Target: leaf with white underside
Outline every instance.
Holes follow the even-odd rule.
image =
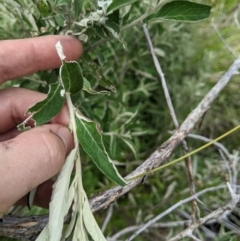
[[[68,61],[63,61],[63,63],[61,67],[60,68],[60,75],[62,83],[64,87],[65,91],[71,94],[76,94],[82,89],[83,85],[83,79],[82,70],[79,64],[75,61],[67,62]]]
[[[102,90],[104,91],[97,91],[93,89],[92,88],[92,87],[89,81],[85,78],[82,79],[84,79],[83,90],[91,94],[103,94],[110,95],[110,92],[108,91]]]
[[[33,189],[32,189],[29,194],[28,197],[28,207],[30,211],[33,205],[34,200],[37,189],[37,187]]]
[[[62,61],[63,61],[67,58],[66,57],[64,53],[63,48],[60,41],[58,41],[55,46],[57,52],[59,57],[61,60]]]
[[[74,198],[77,194],[77,178],[79,178],[79,177],[76,173],[74,177],[74,178],[69,188],[68,192],[68,196],[66,202],[66,207],[65,205],[66,211],[69,210],[69,209],[72,204],[72,207],[71,220],[63,234],[61,241],[65,241],[71,234],[74,228],[76,222],[77,216],[76,204],[74,200],[74,204],[73,202]]]
[[[61,238],[64,220],[64,218],[68,211],[68,208],[66,208],[68,196],[68,192],[70,180],[71,173],[73,169],[74,163],[75,158],[78,147],[75,147],[68,156],[63,167],[60,172],[56,181],[53,186],[53,190],[52,197],[49,207],[49,221],[48,226],[50,241],[60,240]]]
[[[91,157],[93,161],[100,170],[110,179],[116,183],[122,186],[128,185],[127,184],[125,180],[124,180],[118,172],[116,168],[107,153],[102,140],[102,137],[97,128],[97,127],[96,123],[80,114],[79,112],[75,112],[76,118],[77,132],[77,136],[80,143],[84,151]]]
[[[40,234],[37,238],[36,241],[44,241],[49,240],[49,236],[48,225],[48,223],[44,228]]]
[[[49,85],[49,91],[47,97],[43,100],[39,102],[38,102],[27,110],[26,113],[31,113],[30,117],[27,118],[27,120],[31,118],[35,121],[35,126],[39,126],[50,121],[51,119],[59,113],[62,108],[64,102],[64,98],[61,94],[62,87],[59,83],[56,83]],[[27,121],[25,121],[17,127],[22,130],[26,129],[25,125]]]
[[[76,222],[77,216],[77,212],[75,211],[73,212],[72,212],[71,216],[71,220],[69,224],[66,229],[65,233],[64,233],[62,238],[61,241],[63,241],[67,240],[67,239],[71,234],[74,229],[75,224]]]
[[[53,241],[61,239],[62,231],[64,220],[64,218],[68,211],[71,205],[72,201],[69,200],[69,196],[74,197],[74,190],[70,189],[69,191],[70,176],[73,168],[75,157],[78,147],[75,147],[68,156],[64,165],[58,177],[58,178],[53,187],[52,199],[50,203],[49,216],[49,221],[41,233],[38,237],[36,241],[47,241],[45,240]]]
[[[72,206],[71,220],[63,234],[61,241],[65,241],[71,234],[73,232],[74,228],[77,218],[77,213],[76,208],[73,208],[76,206],[75,202]],[[72,186],[72,190],[71,191],[71,186],[69,191],[71,196],[72,192],[74,193],[72,194],[74,194],[78,193],[76,191],[76,187],[73,187],[76,185]],[[74,201],[74,197],[72,200],[71,198],[71,203],[73,199]]]
[[[82,208],[81,210],[81,214],[80,212],[79,215],[75,225],[74,231],[73,235],[72,240],[87,241],[89,241],[88,237],[87,232],[83,224],[82,212]],[[82,193],[78,194],[81,195],[81,194]]]
[[[169,20],[184,21],[200,21],[205,19],[209,17],[210,16],[211,6],[202,4],[200,4],[188,1],[171,1],[163,6],[158,12],[154,14],[149,16],[148,19],[151,22],[163,19]]]
[[[85,227],[86,228],[88,232],[91,236],[94,241],[106,241],[105,237],[103,236],[102,232],[97,224],[92,212],[89,205],[88,199],[85,192],[83,193],[82,193],[84,198],[83,209],[83,219]]]

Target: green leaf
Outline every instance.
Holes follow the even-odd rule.
[[[49,16],[51,14],[51,10],[46,1],[44,0],[40,0],[39,2],[38,0],[36,4],[39,11],[42,16],[45,17]]]
[[[100,170],[110,179],[116,183],[122,186],[123,186],[127,185],[126,181],[121,177],[111,160],[107,153],[102,140],[102,137],[97,128],[97,124],[83,116],[79,113],[74,113],[76,114],[77,134],[78,139],[84,151],[91,157],[93,161]]]
[[[107,10],[107,12],[115,11],[116,10],[128,5],[132,4],[137,1],[139,0],[114,0],[109,6]]]
[[[229,241],[237,241],[237,237],[236,236],[232,236]]]
[[[23,20],[29,27],[31,29],[37,32],[38,32],[38,26],[37,28],[36,22],[33,15],[29,12],[27,10],[22,12],[21,11],[21,15]]]
[[[130,149],[134,155],[135,160],[139,160],[139,155],[135,146],[133,142],[128,138],[120,138],[120,140],[126,144]]]
[[[39,19],[41,15],[39,10],[37,4],[33,3],[35,2],[31,0],[22,0],[18,2],[20,3],[18,4],[20,4],[22,9],[20,11],[25,13],[28,12],[35,16],[36,19]]]
[[[76,94],[82,89],[83,85],[83,79],[82,70],[79,64],[75,61],[68,62],[64,61],[63,64],[60,69],[60,75],[65,91],[72,94]]]
[[[74,6],[73,4],[74,8],[74,12],[76,17],[78,17],[80,14],[82,10],[83,4],[83,0],[74,0]]]
[[[58,0],[56,1],[55,2],[55,7],[68,6],[70,5],[71,1],[67,0]]]
[[[115,93],[116,91],[116,89],[114,85],[107,79],[106,79],[101,70],[100,66],[95,63],[90,56],[86,54],[82,59],[82,60],[84,64],[85,68],[87,68],[88,73],[92,73],[91,74],[96,80],[99,84],[101,86],[105,88],[106,89],[110,90],[110,91]]]
[[[105,21],[107,22],[103,25],[116,39],[120,42],[121,42],[124,48],[126,47],[124,42],[121,38],[120,33],[120,28],[118,24],[114,22],[109,21]]]
[[[110,38],[111,35],[107,29],[102,26],[99,26],[95,25],[94,27],[94,31],[96,34],[97,35],[101,38],[106,39],[106,38]],[[89,34],[90,30],[92,31],[92,29],[89,29],[86,31],[86,33],[88,36],[92,36]]]
[[[23,123],[18,126],[19,130],[20,129],[26,128],[25,127],[26,122],[31,118],[35,121],[35,126],[39,126],[50,121],[51,119],[59,113],[62,108],[65,99],[61,94],[62,86],[58,83],[54,83],[49,86],[49,91],[47,97],[43,100],[39,102],[38,102],[27,110],[27,113],[31,113],[31,116],[26,119]]]
[[[19,86],[19,87],[29,89],[36,91],[37,87],[38,89],[39,83],[31,81],[27,79],[23,80],[25,79],[23,79]]]
[[[112,92],[116,93],[116,89],[114,85],[107,79],[104,77],[99,81],[99,85],[111,91]]]
[[[173,1],[164,5],[158,12],[154,14],[149,16],[148,20],[153,21],[160,19],[164,19],[182,21],[199,21],[208,18],[210,14],[211,8],[211,6],[196,3],[187,1]]]
[[[120,10],[117,10],[113,12],[114,13],[108,14],[107,18],[108,16],[108,21],[113,22],[117,24],[120,24]]]
[[[22,123],[17,126],[19,132],[20,131],[22,132],[25,131],[32,129],[30,128],[32,127],[26,126],[26,124],[29,119],[26,120]]]
[[[85,191],[83,194],[84,203],[83,204],[83,211],[82,209],[83,215],[83,219],[85,227],[88,232],[91,236],[94,241],[106,241],[105,236],[104,238],[103,234],[96,221],[91,210],[87,197]]]
[[[100,52],[96,52],[96,53],[98,60],[99,63],[102,67],[106,61],[105,57],[103,53],[99,51]]]
[[[103,94],[110,95],[110,92],[108,91],[103,91],[105,90],[101,91],[96,91],[93,89],[92,88],[90,83],[85,77],[84,79],[83,90],[91,94]]]
[[[60,14],[56,14],[55,17],[55,19],[58,25],[62,27],[65,25],[65,17],[64,16]]]
[[[126,22],[129,18],[131,12],[132,6],[133,5],[130,5],[126,6],[122,8],[121,7],[120,14],[120,18],[122,19],[122,23],[126,23]]]

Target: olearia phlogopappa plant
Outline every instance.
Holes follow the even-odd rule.
[[[12,0],[8,3],[13,6],[21,16],[23,21],[31,31],[32,36],[38,36],[50,34],[69,34],[77,37],[85,44],[85,51],[80,61],[67,62],[60,42],[56,43],[56,50],[62,63],[58,73],[54,70],[49,72],[41,73],[45,80],[44,84],[40,81],[36,89],[42,92],[48,93],[44,100],[37,103],[25,112],[31,115],[17,128],[27,131],[27,123],[29,119],[33,119],[36,127],[48,122],[59,113],[64,103],[67,102],[70,115],[70,122],[69,126],[74,136],[75,147],[68,156],[63,167],[58,176],[53,188],[53,192],[49,212],[49,222],[36,241],[49,240],[65,240],[71,236],[73,240],[89,241],[89,235],[93,241],[102,241],[106,240],[93,217],[82,182],[82,176],[80,146],[85,153],[89,155],[98,168],[111,180],[121,186],[127,185],[127,181],[122,178],[107,153],[98,124],[85,116],[77,109],[77,100],[82,97],[82,90],[94,95],[106,94],[117,91],[114,86],[101,71],[100,66],[92,59],[91,50],[96,45],[115,38],[122,43],[123,49],[128,47],[121,36],[122,32],[144,22],[152,24],[169,20],[190,22],[203,20],[209,17],[211,8],[210,6],[187,1],[153,0],[75,0],[31,0],[16,1]],[[64,218],[71,210],[71,222],[64,228]],[[99,63],[104,62],[104,55],[97,52]],[[29,203],[31,207],[34,196],[34,190],[29,197]],[[25,87],[27,87],[28,83],[20,83]],[[75,165],[75,173],[71,172]],[[135,18],[137,11],[140,15]],[[97,89],[100,85],[101,90]]]

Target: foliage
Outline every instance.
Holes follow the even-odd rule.
[[[177,4],[184,1],[170,1],[165,5],[160,1],[151,0],[152,6],[159,5],[155,8],[148,8],[148,1],[115,1],[108,7],[106,2],[98,1],[102,6],[100,12],[97,6],[97,1],[53,1],[37,0],[9,1],[1,0],[0,11],[6,14],[0,14],[1,28],[1,39],[37,36],[49,34],[72,34],[85,41],[84,46],[85,51],[79,63],[82,69],[83,76],[83,90],[71,96],[72,100],[82,113],[100,125],[103,132],[103,140],[110,157],[118,167],[119,171],[124,175],[130,172],[151,154],[169,135],[168,131],[174,129],[156,73],[140,25],[141,21],[146,21],[155,47],[155,51],[159,58],[163,68],[176,112],[181,123],[189,113],[209,90],[231,63],[234,58],[218,39],[209,21],[192,24],[166,21],[167,4]],[[183,178],[184,168],[183,163],[150,176],[148,180],[133,191],[122,198],[114,206],[114,215],[105,232],[109,236],[128,226],[145,222],[179,200],[189,195],[188,180]],[[238,94],[235,90],[238,86],[238,81],[236,77],[204,117],[202,126],[196,131],[211,138],[216,137],[238,123],[239,110],[238,105]],[[228,172],[223,168],[223,160],[219,161],[219,156],[213,147],[203,153],[193,157],[196,187],[199,190],[223,183]],[[231,25],[234,21],[234,15],[236,11],[237,1],[215,1],[197,1],[200,3],[213,5],[213,20],[221,27],[221,34],[238,53],[239,49],[236,26]],[[95,193],[97,188],[105,187],[111,183],[90,164],[90,159],[86,154],[82,153],[84,175],[83,182],[86,191],[89,195]],[[46,73],[38,73],[29,79],[14,80],[13,84],[47,93],[52,91],[48,86],[43,87],[42,83],[36,85],[36,81],[44,79],[49,85],[56,78],[56,70]],[[228,192],[222,192],[204,196],[201,200],[211,209],[217,208],[228,199]],[[191,214],[190,205],[170,215],[163,221],[179,220],[182,215]],[[160,240],[159,231],[152,229],[147,233],[142,234],[137,240]],[[177,227],[166,229],[161,229],[161,234],[165,236],[178,233],[183,227]],[[235,135],[224,144],[230,149],[237,149],[237,139]],[[189,147],[194,148],[203,144],[189,139]],[[105,211],[100,211],[96,219],[104,221]],[[230,235],[223,230],[219,233],[221,240]],[[178,148],[171,158],[182,154]],[[200,211],[204,215],[207,207],[203,206]],[[127,238],[129,234],[120,238]],[[164,15],[164,19],[158,19]],[[200,234],[204,237],[204,231]]]

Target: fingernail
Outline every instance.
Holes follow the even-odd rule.
[[[65,127],[60,127],[58,131],[58,135],[62,140],[63,141],[67,151],[70,151],[72,149],[73,141],[73,137],[69,129]]]

